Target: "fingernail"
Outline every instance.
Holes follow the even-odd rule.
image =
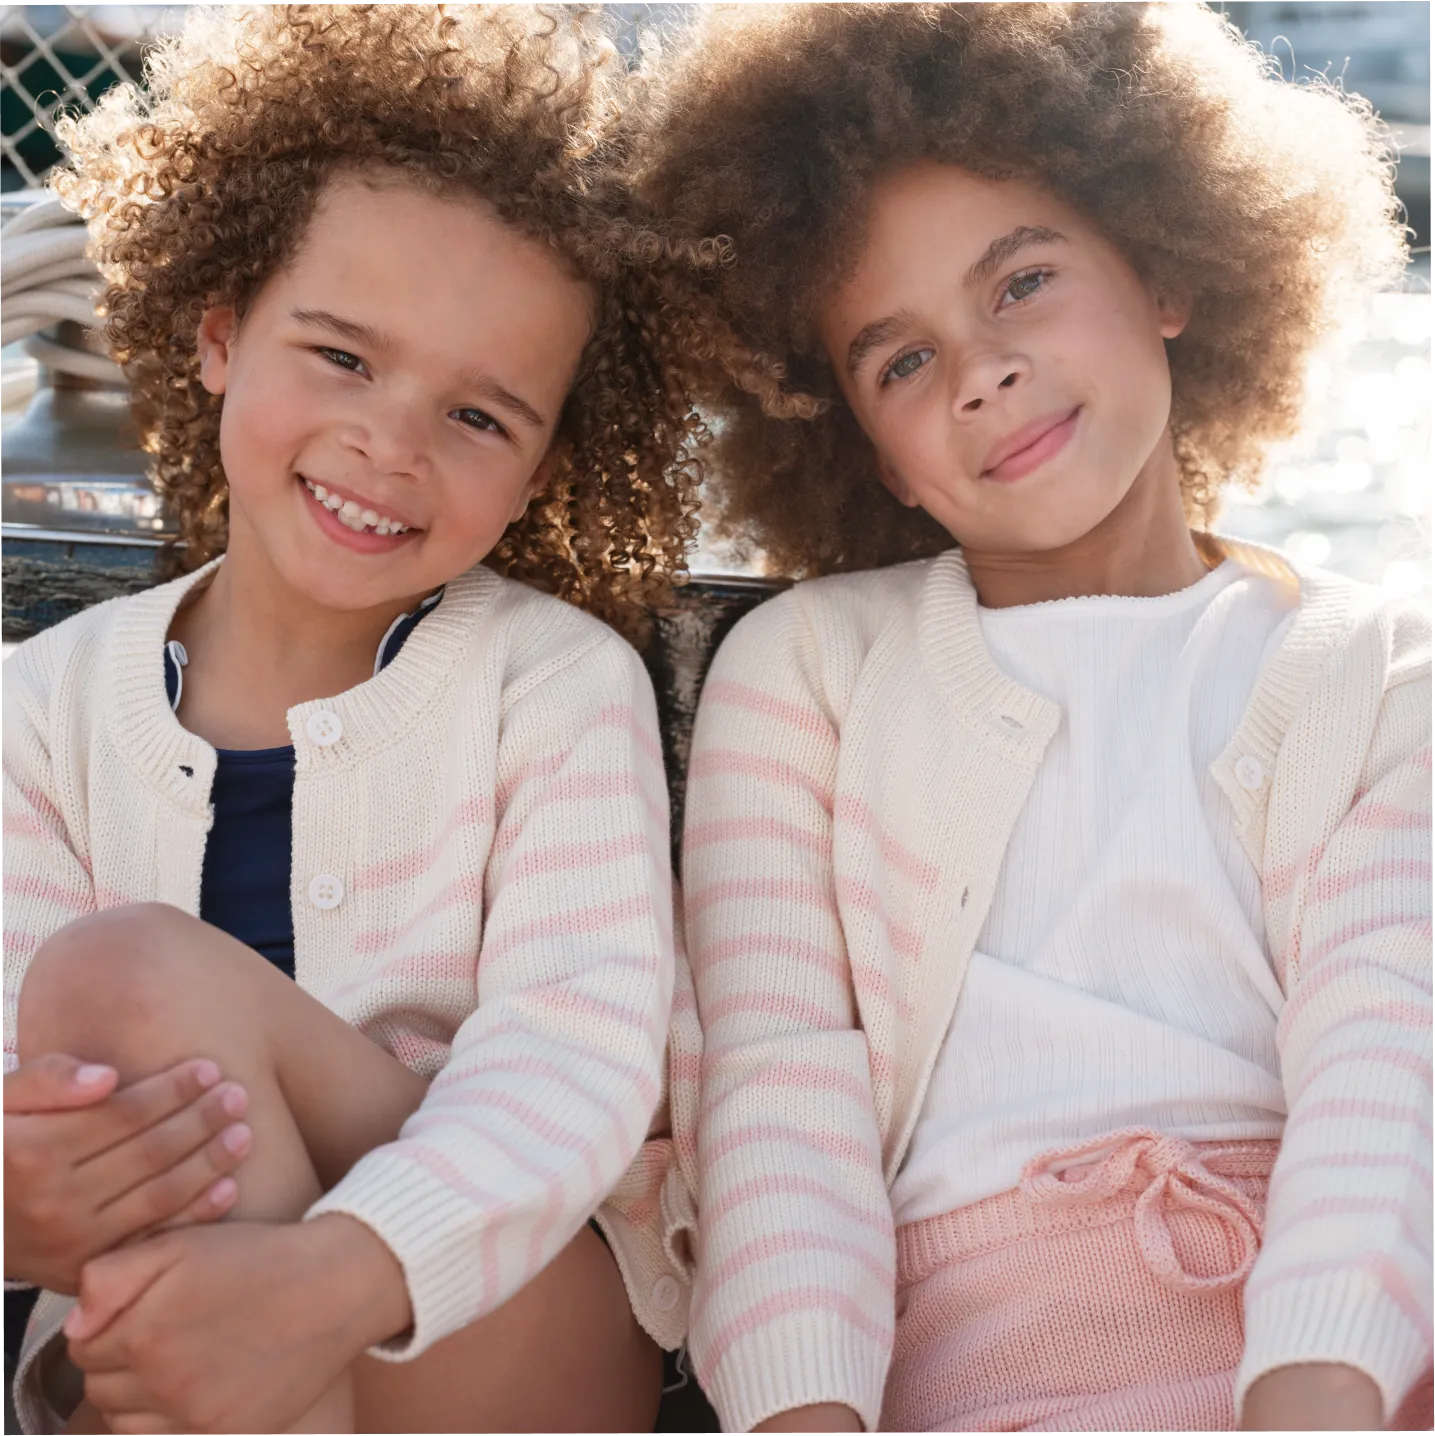
[[[219,1067],[212,1061],[205,1059],[197,1063],[194,1070],[195,1076],[202,1089],[209,1089],[219,1082],[221,1075]]]
[[[243,1116],[247,1108],[247,1093],[242,1087],[233,1086],[226,1090],[221,1100],[222,1107],[226,1114],[236,1118]]]
[[[246,1124],[236,1124],[226,1129],[222,1136],[223,1145],[232,1153],[239,1154],[248,1148],[252,1139],[251,1131]]]
[[[219,1180],[211,1188],[208,1194],[211,1205],[216,1208],[225,1208],[232,1204],[237,1195],[237,1184],[231,1179],[226,1177]]]
[[[115,1075],[115,1069],[107,1065],[89,1064],[78,1068],[74,1075],[75,1082],[81,1086],[88,1086],[99,1085]]]
[[[66,1336],[72,1338],[77,1337],[83,1328],[84,1322],[84,1316],[83,1309],[77,1305],[67,1314],[63,1324],[63,1329]]]

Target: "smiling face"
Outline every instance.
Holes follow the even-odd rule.
[[[1119,252],[1069,206],[1025,180],[985,180],[952,166],[923,162],[886,177],[874,190],[865,241],[857,265],[818,313],[820,334],[844,395],[876,450],[882,480],[903,503],[923,508],[966,548],[993,553],[1038,553],[1074,544],[1111,516],[1141,477],[1178,484],[1167,426],[1172,389],[1163,341],[1180,333],[1184,316],[1157,300]]]
[[[593,295],[547,248],[504,225],[480,200],[432,195],[404,182],[341,176],[327,187],[295,257],[265,283],[240,321],[228,307],[207,310],[198,332],[202,379],[209,392],[224,395],[219,444],[229,488],[229,561],[267,570],[266,580],[323,609],[397,611],[485,558],[540,485],[555,428],[593,323]]]

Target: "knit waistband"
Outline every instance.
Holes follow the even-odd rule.
[[[1168,1286],[1192,1292],[1222,1290],[1243,1281],[1255,1262],[1262,1230],[1265,1193],[1280,1143],[1271,1139],[1197,1144],[1146,1128],[1125,1128],[1088,1141],[1043,1153],[1026,1164],[1018,1187],[956,1210],[901,1227],[897,1233],[898,1280],[903,1287],[920,1281],[939,1269],[1030,1238],[1133,1219],[1142,1253],[1154,1274]],[[1199,1276],[1183,1269],[1170,1235],[1169,1220],[1178,1211],[1201,1212],[1228,1225],[1240,1255],[1229,1271]]]

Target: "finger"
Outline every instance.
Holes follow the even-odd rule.
[[[80,1164],[78,1169],[97,1207],[102,1209],[154,1178],[175,1168],[244,1116],[247,1109],[247,1093],[235,1083],[222,1083],[178,1111]],[[150,1219],[157,1220],[174,1214],[197,1193],[193,1190],[184,1193],[177,1207]],[[219,1176],[235,1166],[237,1159],[222,1163],[212,1175]]]
[[[75,1148],[83,1153],[82,1160],[96,1157],[189,1106],[219,1084],[222,1075],[217,1065],[206,1058],[185,1062],[116,1091],[103,1105],[75,1117],[81,1128]]]
[[[154,1432],[161,1436],[166,1436],[180,1429],[159,1414],[151,1412],[142,1412],[132,1414],[118,1415],[109,1422],[109,1429],[118,1436],[130,1436],[130,1433],[139,1433],[143,1436],[153,1436]]]
[[[234,1124],[178,1165],[135,1188],[103,1209],[100,1216],[105,1235],[104,1245],[109,1248],[182,1218],[196,1222],[213,1221],[231,1209],[239,1188],[227,1174],[247,1156],[253,1145],[252,1131],[246,1124]]]
[[[90,1106],[101,1101],[112,1093],[118,1080],[117,1070],[109,1065],[86,1063],[66,1053],[49,1053],[23,1064],[4,1076],[3,1109],[5,1113],[61,1112]]]
[[[71,1344],[72,1357],[82,1369],[89,1369],[85,1359],[95,1358],[103,1367],[107,1353],[97,1342],[105,1329],[179,1258],[178,1249],[162,1237],[142,1244],[107,1253],[86,1263],[81,1270],[78,1302],[65,1319],[64,1331]]]
[[[86,1374],[84,1382],[85,1399],[112,1425],[117,1416],[142,1414],[152,1407],[153,1403],[141,1378],[131,1370],[120,1370]]]

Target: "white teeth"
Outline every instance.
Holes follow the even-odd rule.
[[[354,500],[345,500],[339,495],[330,491],[325,486],[303,479],[305,486],[320,504],[331,512],[350,529],[356,532],[372,531],[381,536],[397,535],[409,532],[409,527],[379,514],[375,510],[363,508]]]

